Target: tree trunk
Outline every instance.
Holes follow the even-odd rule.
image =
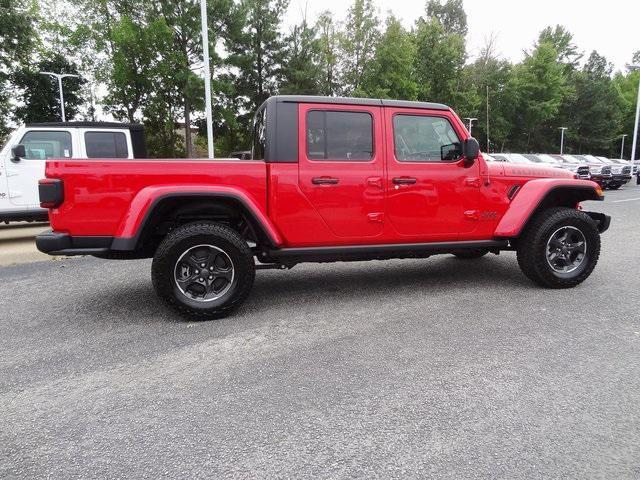
[[[184,103],[185,139],[186,158],[191,158],[193,154],[192,149],[191,135],[190,114],[190,101],[189,101],[187,88],[185,85],[184,96]]]

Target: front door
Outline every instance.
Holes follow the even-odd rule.
[[[72,137],[70,131],[56,130],[30,130],[25,133],[18,143],[25,146],[26,156],[18,160],[10,159],[5,162],[10,202],[16,206],[35,206],[39,205],[38,181],[45,177],[45,164],[47,159],[54,158],[64,159],[72,157]]]
[[[358,243],[359,239],[369,239],[383,234],[384,218],[384,152],[382,146],[382,124],[381,107],[300,104],[299,111],[301,121],[299,153],[299,188],[335,237],[352,238],[354,243]]]
[[[449,112],[386,108],[385,114],[387,137],[387,212],[388,220],[399,237],[412,241],[456,241],[463,234],[475,230],[479,216],[476,210],[480,185],[478,161],[469,166],[462,161],[462,141],[467,135]]]

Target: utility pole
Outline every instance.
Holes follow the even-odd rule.
[[[471,136],[472,130],[473,122],[478,120],[479,119],[475,118],[466,117],[465,120],[467,120],[469,125],[468,127],[468,131]]]
[[[72,77],[79,78],[79,75],[69,74],[58,74],[50,72],[38,72],[43,75],[47,75],[53,77],[57,79],[59,90],[59,96],[61,108],[61,114],[62,122],[66,122],[66,116],[65,114],[64,99],[62,81],[63,78]]]
[[[208,146],[208,158],[213,159],[215,155],[214,148],[212,113],[211,81],[208,28],[207,11],[207,0],[201,0],[201,21],[203,49],[204,74],[205,86],[205,105]]]
[[[561,138],[560,155],[564,154],[563,153],[564,145],[564,137],[565,131],[569,128],[565,127],[561,127],[559,128],[561,131]]]
[[[622,137],[621,148],[620,159],[624,159],[624,149],[625,139],[628,135],[627,134],[623,134]]]
[[[636,105],[636,111],[634,131],[632,148],[631,157],[632,166],[636,158],[636,152],[638,136],[638,132],[640,119],[640,82],[639,80],[638,89],[638,93]],[[640,65],[627,65],[627,68],[631,71],[636,70],[634,71],[640,70]]]

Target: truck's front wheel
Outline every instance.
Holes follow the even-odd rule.
[[[548,288],[571,288],[583,282],[591,274],[597,263],[600,252],[600,236],[596,224],[586,213],[570,208],[552,208],[540,212],[534,217],[518,240],[517,257],[519,264],[524,274],[538,284]]]
[[[158,248],[154,257],[152,267],[152,278],[154,287],[159,297],[175,309],[193,319],[206,320],[220,318],[229,314],[241,304],[249,294],[255,278],[255,265],[251,251],[240,235],[230,228],[214,223],[193,223],[178,228],[167,235]]]

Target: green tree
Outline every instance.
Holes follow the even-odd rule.
[[[467,16],[463,6],[462,0],[446,0],[443,4],[441,0],[428,0],[426,7],[426,13],[428,18],[436,18],[443,27],[446,32],[452,34],[457,34],[465,37],[468,31],[467,24]]]
[[[167,53],[172,51],[172,32],[162,17],[146,25],[138,23],[125,16],[112,26],[110,40],[112,55],[111,59],[112,69],[108,81],[109,92],[105,100],[107,105],[106,110],[111,112],[116,118],[125,118],[130,122],[134,122],[139,119],[142,107],[153,93],[162,65],[166,60]],[[163,58],[159,58],[157,52],[163,52]]]
[[[342,86],[344,93],[351,94],[359,88],[362,82],[366,66],[373,60],[377,43],[379,37],[378,22],[372,0],[355,0],[348,12],[346,22],[340,38],[342,61]]]
[[[316,31],[308,26],[305,18],[300,24],[295,26],[287,39],[287,44],[284,57],[281,84],[279,89],[281,94],[295,94],[316,95],[321,92],[322,70],[320,63],[322,44],[316,36]]]
[[[465,68],[465,72],[470,78],[475,92],[475,96],[478,101],[478,107],[476,111],[460,112],[463,116],[469,116],[478,118],[478,123],[474,131],[474,136],[479,139],[483,150],[491,152],[496,151],[502,151],[510,135],[511,127],[510,118],[513,107],[513,90],[509,88],[512,71],[512,65],[507,61],[498,57],[495,51],[496,38],[492,35],[487,40],[478,57],[473,63]],[[487,125],[487,107],[489,111],[489,125]],[[487,147],[487,135],[491,142],[491,146]]]
[[[574,94],[566,108],[565,113],[568,119],[569,134],[568,139],[570,144],[579,153],[588,153],[606,155],[612,154],[613,141],[619,131],[621,118],[618,93],[611,80],[612,65],[608,63],[606,59],[594,51],[592,52],[582,70],[571,77],[572,84]]]
[[[21,68],[12,75],[12,81],[19,92],[20,105],[15,109],[15,117],[19,120],[26,123],[35,122],[60,121],[61,117],[58,82],[54,78],[38,73],[44,71],[59,73],[79,74],[77,66],[70,62],[62,55],[58,53],[45,53],[44,58],[32,66]],[[79,107],[85,102],[80,95],[81,86],[85,81],[80,78],[64,78],[63,85],[66,119],[72,120],[79,112]]]
[[[269,96],[276,93],[282,69],[282,64],[285,52],[285,45],[280,30],[281,20],[288,6],[288,0],[242,0],[239,5],[239,9],[243,14],[245,21],[241,29],[235,32],[233,37],[228,40],[227,44],[230,54],[227,60],[230,65],[237,68],[239,72],[235,77],[234,82],[237,96],[241,98],[240,108],[245,112],[241,123],[248,127],[248,123],[254,112]]]
[[[528,151],[532,148],[543,150],[552,151],[554,144],[554,136],[549,133],[560,125],[554,125],[553,119],[557,116],[567,91],[566,79],[564,73],[564,66],[557,61],[557,52],[551,43],[541,43],[532,52],[527,54],[523,62],[514,68],[509,87],[513,89],[514,95],[513,113],[511,118],[512,128],[509,148],[516,150]]]
[[[578,66],[583,55],[578,48],[573,42],[573,35],[564,27],[559,24],[554,27],[549,26],[542,30],[539,36],[538,41],[536,46],[544,43],[551,44],[557,52],[557,61],[568,66],[568,69],[575,70]]]
[[[633,137],[635,121],[636,105],[640,80],[640,71],[633,71],[625,73],[617,72],[613,80],[613,85],[617,92],[618,96],[621,114],[621,126],[618,134],[627,134],[628,138],[625,147],[624,157],[628,159],[631,158],[632,142],[630,141]],[[636,153],[636,158],[640,157],[640,145]],[[640,51],[635,54],[640,56]],[[619,149],[616,155],[619,156]],[[617,140],[621,137],[616,136]]]
[[[338,74],[339,38],[331,12],[325,11],[318,18],[315,28],[319,36],[318,40],[320,49],[319,56],[319,65],[321,72],[320,92],[322,95],[333,96],[339,91]]]
[[[387,21],[386,29],[377,46],[374,58],[366,68],[361,85],[355,94],[359,96],[366,96],[376,98],[393,98],[409,100],[417,100],[418,88],[414,73],[417,49],[412,34],[406,31],[398,19],[390,15]]]
[[[416,67],[416,77],[419,87],[418,97],[420,100],[441,102],[456,107],[465,101],[465,92],[460,90],[464,79],[462,74],[466,59],[464,36],[454,33],[448,33],[437,18],[429,18],[425,19],[421,17],[417,22],[416,31],[417,54]]]
[[[37,5],[34,1],[22,0],[0,0],[0,142],[8,131],[7,123],[11,115],[11,90],[9,80],[17,69],[29,63],[32,50],[36,41],[36,33],[34,27],[34,22],[37,10]]]

